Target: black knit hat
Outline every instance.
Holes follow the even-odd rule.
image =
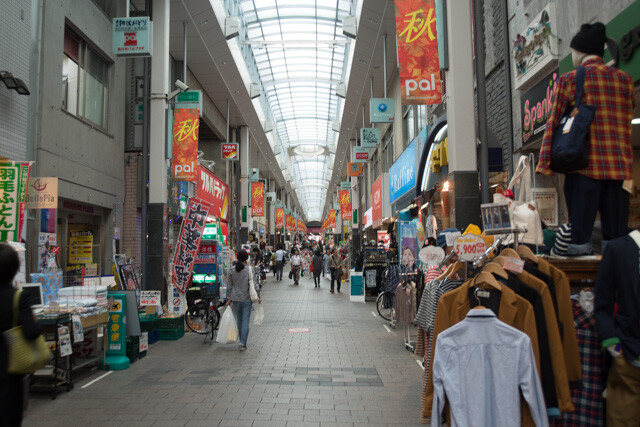
[[[570,47],[578,51],[586,54],[595,55],[602,57],[604,56],[604,48],[607,39],[605,27],[602,23],[598,22],[593,24],[583,24],[579,32],[571,39]]]

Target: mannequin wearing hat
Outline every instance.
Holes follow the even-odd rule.
[[[604,249],[608,241],[626,234],[629,210],[629,194],[623,186],[624,181],[632,179],[633,152],[631,142],[631,122],[635,108],[633,79],[629,74],[605,64],[603,58],[605,45],[607,41],[605,27],[602,23],[582,24],[580,31],[573,38],[570,44],[574,66],[586,68],[582,104],[596,107],[595,117],[589,129],[589,164],[585,169],[565,175],[564,191],[572,233],[567,255],[576,256],[591,254],[592,249],[590,241],[594,222],[599,212],[601,218]],[[576,70],[561,75],[555,94],[551,113],[547,122],[541,148],[536,172],[550,175],[550,155],[552,138],[561,118],[575,106]]]

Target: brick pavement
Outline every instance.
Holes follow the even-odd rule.
[[[321,289],[315,289],[312,280],[308,275],[301,279],[299,287],[293,287],[285,272],[283,282],[275,282],[271,276],[263,290],[264,323],[260,326],[251,325],[247,352],[239,352],[236,345],[204,344],[202,337],[187,333],[180,341],[161,341],[151,346],[147,356],[124,371],[116,371],[86,388],[81,387],[99,376],[101,371],[75,384],[73,391],[59,395],[56,401],[44,396],[32,396],[24,425],[29,426],[243,426],[350,426],[419,425],[421,370],[414,355],[404,349],[402,329],[387,331],[382,325],[386,322],[372,314],[374,303],[350,303],[347,293],[349,286],[343,285],[341,294],[329,294],[329,281],[323,279]],[[289,328],[309,328],[309,333],[289,333]]]

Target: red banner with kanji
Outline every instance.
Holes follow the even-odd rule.
[[[292,221],[293,217],[292,216],[287,214],[286,217],[286,223],[285,228],[287,231],[291,231],[292,229]]]
[[[282,229],[284,225],[284,208],[277,208],[276,211],[276,229]]]
[[[338,195],[338,202],[340,206],[342,218],[344,220],[352,220],[352,211],[350,197],[350,190],[344,189],[343,190],[339,190]]]
[[[211,205],[208,203],[196,198],[190,198],[176,246],[173,264],[173,284],[183,293],[185,292],[196,258],[203,232]]]
[[[336,226],[336,210],[332,209],[328,211],[330,212],[329,213],[327,219],[327,228],[335,228]]]
[[[174,181],[197,181],[196,167],[197,163],[198,147],[199,109],[175,109],[173,117],[172,169],[172,176]]]
[[[395,10],[400,83],[403,105],[410,104],[417,105],[442,103],[442,93],[439,63],[436,23],[435,0],[395,0]]]
[[[265,186],[264,182],[258,182],[251,182],[251,198],[252,216],[257,217],[264,217],[264,202]]]

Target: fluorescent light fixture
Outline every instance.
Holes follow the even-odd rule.
[[[631,124],[636,125],[640,125],[640,117],[636,117],[631,120]]]

